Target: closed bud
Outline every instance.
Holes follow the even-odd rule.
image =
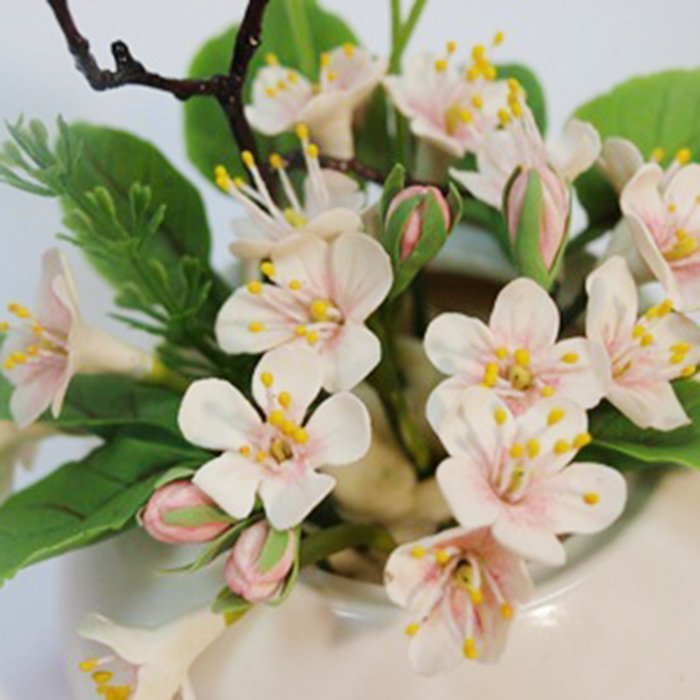
[[[231,524],[222,512],[219,518],[214,502],[196,486],[188,481],[181,480],[172,482],[160,488],[154,493],[141,515],[141,523],[145,530],[155,539],[161,542],[172,544],[181,543],[199,543],[211,541],[228,529]]]
[[[224,571],[225,579],[230,590],[250,603],[260,603],[272,601],[282,593],[286,580],[293,568],[296,560],[298,539],[295,531],[275,531],[264,520],[243,531],[234,545]]]

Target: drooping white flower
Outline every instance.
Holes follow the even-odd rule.
[[[522,557],[550,565],[562,565],[565,561],[565,551],[557,536],[570,533],[591,534],[607,528],[622,512],[626,499],[626,484],[620,473],[606,466],[589,463],[571,463],[578,450],[590,442],[585,410],[570,401],[553,398],[540,401],[520,416],[515,416],[493,390],[475,386],[464,394],[457,412],[440,426],[439,435],[450,457],[441,463],[437,471],[438,482],[459,524],[468,529],[488,527],[496,540]]]
[[[508,92],[507,81],[496,80],[496,68],[487,60],[484,46],[475,47],[473,53],[473,63],[466,71],[455,65],[454,56],[456,45],[449,41],[446,55],[439,57],[431,53],[424,53],[411,58],[401,75],[385,77],[384,84],[392,101],[403,115],[408,118],[411,130],[417,138],[426,142],[455,158],[460,158],[468,152],[476,152],[485,134],[499,124],[498,113],[505,105]]]
[[[88,658],[80,664],[81,671],[91,674],[98,694],[110,700],[196,700],[195,693],[188,676],[190,668],[195,661],[224,631],[226,627],[223,616],[214,614],[205,608],[185,616],[159,628],[151,630],[126,627],[95,613],[88,615],[81,624],[78,631],[81,636],[110,648],[114,653],[101,658]]]
[[[475,318],[456,313],[443,313],[429,325],[425,337],[426,352],[432,363],[442,372],[452,376],[437,387],[428,401],[427,416],[434,429],[438,432],[442,421],[458,404],[466,389],[480,385],[492,388],[517,414],[543,398],[555,396],[571,400],[586,408],[594,407],[603,397],[604,388],[597,365],[606,360],[586,338],[570,338],[557,342],[560,322],[558,309],[552,299],[538,284],[526,278],[519,278],[508,284],[498,295],[488,325]]]
[[[270,53],[267,58],[268,65],[258,72],[253,83],[253,102],[246,107],[246,115],[253,128],[266,135],[272,136],[291,131],[300,123],[307,124],[313,140],[330,156],[345,159],[352,158],[354,154],[352,126],[354,117],[381,81],[387,69],[387,61],[382,58],[372,58],[368,52],[349,43],[321,55],[319,82],[315,85],[297,71],[281,66],[277,58]]]
[[[235,518],[244,518],[252,512],[257,494],[262,501],[268,520],[276,530],[289,529],[301,522],[333,489],[336,479],[316,471],[323,466],[350,464],[365,454],[370,444],[370,423],[367,411],[360,400],[348,393],[337,394],[326,400],[308,417],[308,409],[321,390],[323,371],[317,357],[307,349],[284,347],[268,352],[256,367],[252,384],[253,397],[265,416],[264,420],[238,389],[223,380],[207,379],[194,382],[184,395],[179,414],[179,424],[185,438],[195,445],[222,453],[199,469],[192,481],[224,510]]]
[[[32,468],[40,441],[53,433],[53,429],[41,424],[36,424],[24,429],[18,428],[14,422],[2,420],[0,424],[0,502],[10,493],[15,469],[18,464],[27,469]]]
[[[381,352],[379,340],[365,325],[366,318],[379,306],[390,290],[393,276],[390,259],[380,244],[365,234],[347,233],[329,242],[313,236],[294,237],[279,245],[271,255],[270,262],[262,263],[261,270],[274,284],[253,281],[238,289],[223,306],[216,321],[216,336],[221,347],[228,353],[261,353],[282,346],[311,349],[318,357],[317,362],[323,372],[323,387],[330,392],[351,389],[366,377],[379,361]]]
[[[610,358],[609,368],[606,374],[606,398],[639,427],[670,431],[691,422],[676,395],[670,383],[676,378],[694,376],[700,357],[700,328],[686,316],[673,312],[673,303],[669,300],[651,308],[638,318],[638,298],[635,283],[624,260],[616,256],[609,259],[588,277],[587,288],[589,299],[586,323],[588,337],[602,347]]]
[[[273,154],[270,159],[271,167],[279,178],[286,205],[278,205],[263,180],[251,153],[244,151],[242,158],[251,175],[252,186],[239,179],[231,180],[222,165],[217,168],[216,175],[219,186],[243,206],[247,217],[233,221],[236,239],[230,246],[231,252],[240,258],[258,260],[270,255],[277,244],[296,234],[314,235],[326,239],[331,239],[344,232],[363,230],[361,213],[365,199],[356,182],[351,178],[336,171],[321,168],[318,159],[318,148],[310,142],[305,124],[296,127],[301,139],[307,174],[304,183],[303,198],[299,196],[286,171],[285,162],[279,154]]]
[[[621,197],[621,206],[635,246],[653,276],[661,282],[673,303],[679,310],[688,311],[700,308],[700,164],[691,164],[680,168],[667,183],[664,171],[656,164],[644,165],[625,187]]]
[[[60,414],[64,398],[71,380],[75,374],[117,373],[140,377],[149,375],[154,370],[154,358],[148,354],[124,343],[101,330],[85,323],[81,315],[77,290],[66,258],[56,248],[45,253],[42,260],[42,275],[36,302],[36,315],[21,304],[13,303],[7,307],[17,318],[17,324],[2,324],[2,329],[8,333],[2,351],[4,375],[15,386],[10,405],[12,415],[19,428],[28,426],[50,407],[55,418]]]
[[[388,560],[385,572],[386,590],[392,601],[409,612],[411,621],[405,631],[410,638],[409,656],[413,667],[420,673],[428,675],[448,670],[464,658],[488,662],[497,661],[504,647],[510,623],[518,606],[528,601],[532,595],[533,586],[524,563],[514,554],[494,540],[487,529],[471,530],[452,528],[437,535],[397,548]]]

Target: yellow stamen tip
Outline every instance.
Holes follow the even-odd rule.
[[[690,162],[692,158],[692,153],[689,148],[684,148],[676,152],[675,158],[679,164],[684,165]]]
[[[307,125],[303,123],[299,123],[296,127],[296,134],[299,139],[303,141],[309,139],[309,130]]]
[[[89,658],[84,660],[79,663],[79,669],[83,672],[88,673],[93,671],[97,668],[99,664],[97,658]]]
[[[313,159],[317,159],[319,156],[319,149],[317,145],[315,144],[309,144],[309,145],[306,150],[308,156]]]
[[[508,349],[505,347],[500,347],[495,350],[495,354],[496,356],[499,360],[503,360],[507,359],[508,355]]]
[[[583,494],[583,501],[588,505],[595,505],[599,502],[600,498],[599,494],[595,492],[590,492]]]
[[[225,190],[229,189],[231,182],[230,177],[226,169],[223,165],[217,165],[214,170],[215,180],[217,185],[220,189]]]
[[[7,332],[9,329],[9,323],[5,322],[0,322],[0,332]]]
[[[267,422],[274,427],[281,428],[285,424],[286,418],[283,411],[279,410],[273,410],[268,417]]]
[[[477,652],[474,639],[470,638],[465,640],[463,648],[463,652],[465,657],[469,659],[477,659]]]
[[[503,31],[498,31],[495,35],[493,41],[494,46],[498,46],[502,44],[505,40],[505,35]]]
[[[269,158],[269,162],[271,167],[276,170],[281,170],[285,167],[284,159],[277,153],[272,153]]]
[[[448,41],[446,45],[446,49],[448,54],[454,54],[457,50],[457,44],[455,41],[451,40],[449,41]]]
[[[275,268],[272,262],[267,261],[260,264],[260,271],[267,277],[271,278],[275,276]]]
[[[348,42],[343,45],[343,50],[345,54],[348,58],[350,58],[354,55],[355,51],[355,46],[351,43]]]
[[[302,427],[295,427],[292,433],[292,437],[295,442],[299,444],[306,444],[308,441],[308,434],[306,430]]]
[[[238,450],[239,454],[243,456],[245,456],[249,455],[251,451],[251,447],[247,445],[242,445]]]
[[[261,375],[261,381],[265,387],[269,388],[273,385],[274,381],[274,377],[272,373],[268,372],[263,372]]]
[[[306,334],[307,342],[311,345],[313,345],[317,343],[319,338],[318,333],[314,331],[311,331]]]
[[[514,443],[511,447],[509,453],[511,458],[515,459],[519,459],[524,455],[525,451],[524,446],[520,443]]]
[[[297,280],[298,279],[294,279],[290,281],[289,285],[289,289],[293,291],[297,291],[301,289],[302,285],[301,281]]]
[[[447,61],[444,59],[438,59],[437,61],[436,59],[434,66],[436,71],[440,73],[447,71],[448,65]]]
[[[263,322],[253,321],[249,323],[248,330],[253,333],[258,333],[263,331],[267,328]]]
[[[416,635],[420,628],[418,624],[416,623],[412,623],[408,625],[407,626],[404,631],[407,636],[411,637]]]
[[[577,449],[581,449],[592,443],[592,438],[591,434],[586,432],[579,434],[574,438],[573,443],[573,447]]]
[[[279,394],[278,399],[279,404],[284,408],[289,408],[292,402],[291,395],[287,392],[284,391]]]
[[[440,565],[445,565],[450,562],[451,557],[449,553],[442,549],[440,549],[435,552],[435,561]]]
[[[569,451],[570,451],[571,447],[570,443],[565,440],[561,439],[556,442],[554,446],[554,450],[555,454],[564,454]]]
[[[484,100],[482,96],[478,94],[477,94],[473,96],[471,100],[471,104],[477,109],[482,109],[484,105]]]
[[[498,425],[503,425],[507,420],[507,412],[502,408],[497,408],[494,412],[494,419]]]
[[[411,556],[414,558],[419,559],[423,558],[426,554],[425,548],[419,545],[415,545],[411,550]]]
[[[251,151],[246,150],[241,153],[241,157],[246,167],[251,168],[255,167],[255,159]]]
[[[265,59],[266,63],[269,65],[274,66],[279,65],[279,60],[276,54],[275,54],[271,52],[266,54]]]
[[[541,391],[541,395],[546,398],[550,398],[550,397],[554,396],[555,392],[554,388],[550,386],[544,386]]]
[[[527,450],[529,458],[533,459],[539,455],[541,448],[540,444],[538,440],[533,438],[528,441],[527,446]]]
[[[320,55],[320,63],[321,67],[326,68],[330,65],[331,59],[331,57],[329,53],[325,52]]]
[[[297,325],[295,329],[295,334],[300,337],[302,337],[306,335],[307,331],[306,327],[302,325]]]
[[[528,367],[530,363],[530,354],[528,350],[524,348],[520,348],[515,351],[514,355],[514,359],[515,363],[523,367]]]
[[[663,148],[657,147],[652,151],[651,158],[654,161],[658,163],[665,159],[666,153]]]
[[[689,378],[694,376],[697,372],[697,365],[691,365],[686,367],[681,371],[680,376],[683,378]]]
[[[561,409],[553,409],[548,416],[548,425],[552,426],[560,422],[565,416],[565,411]]]
[[[647,347],[653,344],[655,339],[653,335],[649,333],[648,333],[641,337],[640,344],[643,347]]]
[[[261,450],[257,452],[255,456],[255,460],[260,463],[265,461],[267,457],[267,453],[263,450]]]
[[[255,280],[247,283],[246,287],[249,293],[257,295],[261,293],[263,289],[262,282]]]
[[[469,592],[471,602],[475,605],[480,605],[483,601],[484,597],[482,591],[479,589],[474,589]]]
[[[502,618],[508,620],[513,619],[514,611],[512,607],[509,603],[503,603],[501,606],[500,611]]]

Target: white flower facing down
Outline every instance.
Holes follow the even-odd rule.
[[[53,430],[45,425],[37,424],[24,429],[19,429],[14,422],[8,420],[0,422],[0,503],[11,491],[13,478],[16,466],[20,465],[29,470],[33,465],[39,445],[40,440],[53,434]]]
[[[638,319],[637,291],[633,278],[624,260],[616,255],[608,260],[588,277],[587,288],[589,298],[587,316],[587,336],[604,349],[610,360],[606,374],[607,399],[639,427],[667,431],[689,424],[690,420],[672,388],[671,380],[693,376],[700,358],[700,328],[688,318],[673,311],[673,303],[668,300],[650,309]]]
[[[591,534],[607,528],[622,512],[626,499],[626,483],[618,472],[606,466],[589,463],[571,463],[579,449],[590,443],[585,410],[570,401],[555,399],[543,400],[516,418],[493,391],[483,388],[471,388],[464,396],[457,414],[443,423],[439,435],[450,457],[441,463],[437,471],[438,482],[459,524],[468,529],[488,527],[496,540],[522,557],[549,565],[562,565],[567,555],[557,535],[572,533]]]
[[[457,67],[452,59],[457,46],[450,41],[445,58],[431,53],[424,53],[411,58],[401,75],[384,78],[384,84],[392,101],[403,115],[409,119],[410,127],[415,136],[455,158],[460,158],[468,152],[476,152],[485,134],[499,124],[498,111],[505,106],[508,90],[506,81],[495,80],[496,70],[485,57],[484,46],[475,47],[475,63],[466,71]]]
[[[560,322],[559,313],[551,297],[536,283],[526,278],[519,278],[508,284],[498,295],[488,325],[475,318],[456,313],[443,313],[428,326],[425,338],[425,348],[430,361],[442,372],[452,376],[437,387],[428,399],[427,416],[434,430],[439,431],[442,420],[458,406],[466,388],[481,385],[493,389],[517,414],[544,398],[555,396],[570,399],[585,408],[594,407],[603,397],[604,388],[597,365],[605,362],[604,353],[596,352],[595,346],[584,338],[571,338],[557,342]]]
[[[379,307],[391,288],[393,276],[390,259],[380,244],[365,234],[347,233],[330,242],[311,236],[290,238],[272,253],[271,260],[261,265],[261,270],[274,284],[253,281],[238,289],[220,310],[216,323],[216,335],[219,345],[228,353],[261,353],[280,346],[310,349],[318,356],[316,361],[323,372],[323,387],[330,392],[351,389],[366,377],[380,360],[381,352],[379,340],[365,325],[366,318]]]
[[[406,628],[406,634],[411,638],[409,652],[410,661],[417,672],[428,675],[451,669],[463,657],[492,663],[498,659],[504,647],[510,622],[518,606],[528,601],[532,595],[533,586],[524,563],[492,538],[487,529],[469,531],[462,528],[452,528],[437,535],[397,548],[388,560],[385,572],[385,585],[390,599],[410,613],[412,621]]]
[[[246,107],[246,115],[254,129],[268,136],[272,136],[291,131],[300,123],[307,124],[313,140],[330,156],[345,159],[352,158],[354,154],[352,126],[354,117],[381,81],[387,69],[386,59],[372,57],[366,51],[351,44],[346,44],[321,55],[319,83],[314,85],[297,71],[280,65],[277,57],[272,54],[267,55],[268,65],[258,72],[253,83],[253,102]]]
[[[666,184],[664,171],[655,163],[641,168],[624,189],[621,198],[621,207],[631,232],[634,244],[653,276],[661,282],[672,301],[679,310],[688,311],[700,308],[700,164],[691,164],[679,169]]]
[[[214,614],[204,608],[157,629],[149,630],[125,627],[97,614],[90,614],[82,622],[78,631],[82,637],[106,646],[113,650],[113,654],[100,658],[88,658],[80,664],[81,670],[92,675],[98,694],[110,700],[197,700],[188,676],[190,668],[195,661],[224,631],[226,627],[223,616]]]
[[[225,511],[237,519],[247,517],[255,507],[256,494],[261,498],[269,522],[277,530],[289,529],[300,523],[333,489],[336,479],[317,471],[319,467],[349,464],[361,458],[369,450],[371,428],[368,412],[360,400],[348,393],[337,394],[326,400],[307,418],[307,410],[321,390],[323,375],[317,356],[307,350],[287,347],[271,351],[259,363],[253,376],[252,389],[253,397],[265,416],[264,420],[238,389],[223,380],[209,379],[194,382],[184,395],[179,414],[180,429],[188,441],[203,448],[223,452],[198,470],[192,481]]]
[[[244,151],[242,158],[251,175],[252,186],[239,179],[231,180],[222,165],[215,170],[218,185],[244,207],[247,217],[233,222],[236,239],[230,246],[231,253],[241,258],[257,260],[269,256],[277,244],[295,234],[306,234],[331,239],[344,232],[361,230],[363,226],[360,214],[364,205],[365,197],[353,179],[336,171],[321,168],[318,159],[318,148],[308,140],[308,131],[303,124],[296,129],[301,139],[307,172],[303,188],[303,199],[298,195],[286,171],[286,164],[280,155],[274,153],[270,158],[270,165],[279,178],[286,206],[277,205],[261,176],[252,154]]]
[[[2,351],[4,376],[15,386],[10,403],[12,416],[19,427],[26,427],[39,418],[49,406],[55,418],[60,414],[67,389],[75,374],[121,373],[139,377],[148,376],[154,369],[154,360],[150,355],[128,345],[101,330],[85,323],[81,315],[77,290],[66,258],[55,248],[45,253],[42,259],[42,275],[36,302],[36,314],[18,303],[10,304],[7,309],[17,317],[17,325],[1,324],[7,335]]]

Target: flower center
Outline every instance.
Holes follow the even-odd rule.
[[[520,391],[525,391],[532,387],[534,378],[532,373],[525,367],[518,365],[513,365],[510,369],[508,375],[509,380],[513,388]]]
[[[332,304],[333,303],[326,299],[314,299],[309,306],[309,314],[312,321],[319,323],[324,323],[329,322],[338,323],[343,318],[338,308]]]
[[[490,388],[496,388],[501,378],[508,381],[511,387],[517,391],[527,391],[535,385],[535,376],[530,367],[530,352],[524,348],[518,348],[511,354],[507,347],[500,347],[495,350],[496,361],[487,363],[484,373],[483,384]]]
[[[103,697],[107,700],[129,700],[132,696],[132,685],[124,683],[115,684],[115,673],[107,668],[111,665],[121,663],[125,666],[127,674],[135,676],[135,669],[114,656],[109,656],[101,659],[93,658],[89,658],[81,662],[79,665],[80,670],[85,673],[90,674],[91,678],[95,685],[95,690],[98,695]]]
[[[690,234],[684,229],[677,229],[675,236],[675,240],[671,246],[663,253],[665,259],[669,262],[674,262],[683,260],[693,255],[698,250],[698,240]]]
[[[281,438],[277,437],[271,441],[269,451],[273,459],[279,464],[281,464],[287,461],[293,457],[293,450],[289,442]]]

